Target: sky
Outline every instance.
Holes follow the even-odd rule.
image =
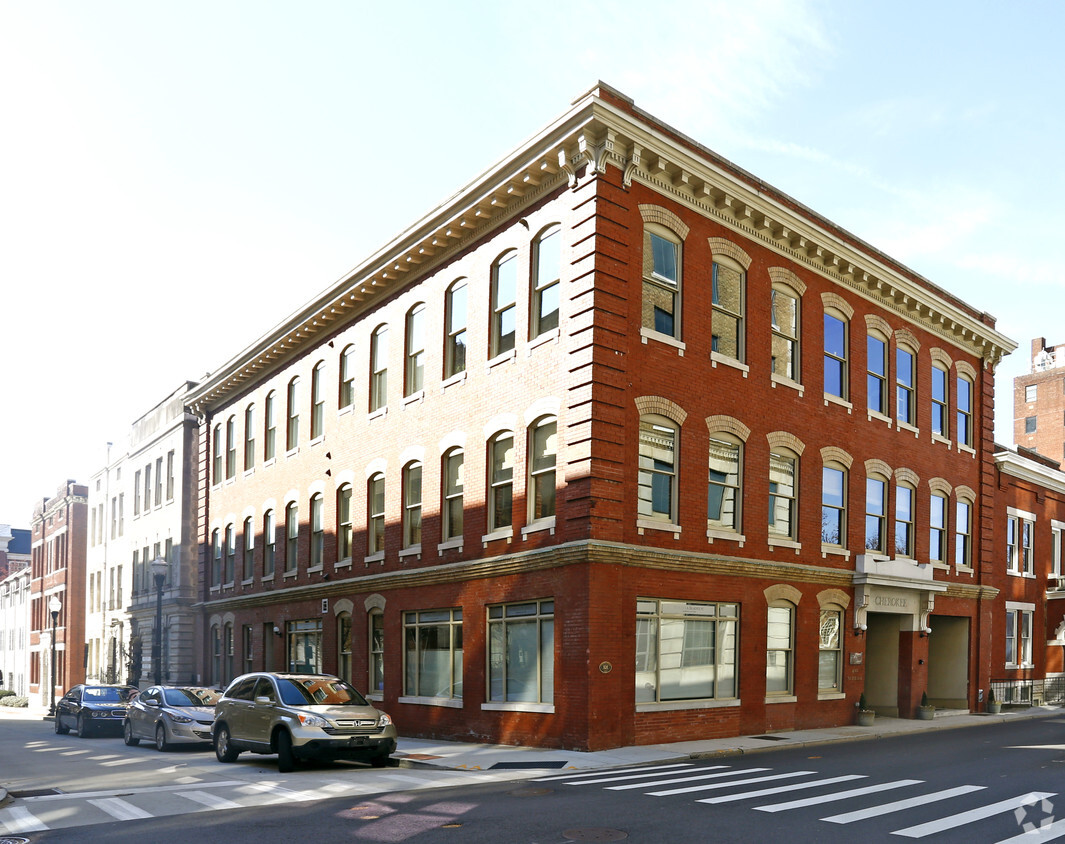
[[[183,383],[218,368],[557,116],[600,79],[625,93],[643,108],[997,319],[997,328],[1019,346],[997,369],[996,440],[1012,445],[1012,378],[1029,372],[1031,338],[1065,343],[1065,279],[1057,253],[1065,226],[1065,169],[1060,165],[1065,126],[1064,3],[1048,0],[994,4],[977,0],[722,0],[628,2],[585,8],[551,0],[529,3],[185,0],[171,4],[102,0],[0,0],[0,493],[0,522],[28,528],[34,507],[70,478],[84,483],[107,463],[107,442],[125,443],[132,423]]]

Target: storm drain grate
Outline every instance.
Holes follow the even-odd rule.
[[[23,798],[58,795],[65,793],[60,790],[55,788],[43,788],[41,789],[31,789],[20,791],[10,791],[9,796],[16,798]]]
[[[552,761],[548,762],[502,762],[492,765],[490,769],[559,769],[565,767],[567,763],[564,761]]]
[[[763,735],[759,735],[757,736],[752,736],[751,738],[760,740],[775,741],[785,741],[789,738],[783,736]]]

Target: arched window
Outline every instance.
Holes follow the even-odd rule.
[[[223,655],[222,632],[220,625],[213,625],[211,629],[212,657],[212,679],[215,686],[222,687],[226,684],[223,675]]]
[[[678,525],[677,481],[679,426],[668,418],[655,415],[645,415],[640,417],[638,468],[638,519]]]
[[[223,580],[225,584],[232,584],[234,581],[235,567],[236,545],[235,528],[233,524],[228,524],[225,530],[225,558]]]
[[[383,613],[378,610],[374,610],[368,615],[369,633],[369,689],[371,694],[383,695],[384,683],[384,636]]]
[[[491,286],[490,358],[513,351],[515,345],[517,269],[517,251],[511,250],[499,258],[492,266]]]
[[[796,516],[798,499],[799,456],[791,450],[783,447],[775,447],[770,451],[769,466],[769,518],[768,529],[770,537],[774,537],[792,540],[797,539],[797,520]]]
[[[744,325],[746,272],[741,265],[728,257],[715,255],[712,267],[712,297],[711,352],[742,362],[744,358]]]
[[[973,506],[971,501],[959,497],[956,502],[955,533],[955,566],[965,568],[972,567],[972,514]]]
[[[277,397],[275,391],[270,391],[265,399],[264,420],[264,461],[269,461],[274,459],[276,455],[276,411]]]
[[[404,467],[402,476],[403,496],[402,528],[403,534],[403,548],[409,548],[419,547],[421,543],[422,489],[422,464],[418,462],[413,462]]]
[[[276,525],[274,512],[271,508],[264,513],[263,522],[264,551],[263,572],[263,578],[272,578],[275,572],[276,550]]]
[[[350,612],[341,612],[337,617],[337,675],[351,684],[352,681],[352,617]]]
[[[878,331],[870,330],[867,337],[867,409],[886,416],[888,411],[887,396],[887,363],[888,341]]]
[[[528,439],[529,446],[527,495],[529,511],[528,518],[530,522],[554,517],[556,512],[557,421],[554,417],[545,417],[535,422],[529,430]]]
[[[901,345],[896,348],[896,417],[899,422],[913,426],[916,422],[915,389],[915,355],[913,351]]]
[[[424,303],[418,303],[407,312],[406,323],[405,378],[404,396],[411,396],[424,388],[425,338],[424,325],[426,309]]]
[[[561,227],[553,224],[539,236],[533,247],[535,273],[533,283],[530,331],[530,340],[559,328],[559,320],[561,259]]]
[[[234,637],[233,622],[225,623],[223,634],[223,654],[224,658],[223,667],[223,684],[227,684],[234,678]]]
[[[387,405],[387,375],[388,353],[388,329],[386,325],[382,325],[375,330],[371,337],[371,352],[370,357],[371,367],[369,411],[374,412]]]
[[[242,579],[246,581],[252,579],[254,575],[254,536],[255,538],[253,518],[249,516],[243,521],[243,552]]]
[[[324,499],[321,493],[312,496],[310,503],[310,520],[311,536],[310,559],[309,568],[321,568],[324,560]]]
[[[824,316],[824,393],[847,401],[849,394],[848,371],[848,321],[843,313],[832,309],[826,309]]]
[[[869,551],[882,554],[887,553],[886,544],[887,498],[888,483],[886,479],[877,474],[867,475],[866,484],[865,523],[865,537],[864,548]]]
[[[832,693],[841,691],[842,686],[843,642],[842,627],[843,609],[836,604],[826,604],[821,607],[819,616],[818,689],[819,693]]]
[[[353,530],[351,505],[352,501],[352,485],[344,484],[337,490],[337,555],[338,561],[350,561],[352,557]]]
[[[936,362],[932,367],[931,374],[931,425],[933,434],[944,437],[949,437],[949,414],[948,407],[949,398],[948,394],[949,374],[946,368]]]
[[[350,344],[341,351],[340,360],[339,390],[338,405],[340,409],[351,407],[354,402],[355,354],[355,344]]]
[[[235,416],[231,415],[227,420],[226,425],[226,478],[231,479],[235,477],[236,467],[236,445]]]
[[[442,494],[442,539],[446,541],[460,538],[463,534],[463,487],[464,453],[461,448],[456,447],[447,451],[442,459],[442,473],[443,477]]]
[[[960,444],[971,448],[973,444],[973,382],[966,375],[962,375],[957,378],[956,387],[956,406],[957,410],[956,423],[956,441]]]
[[[245,410],[244,419],[244,471],[247,472],[254,468],[255,464],[255,409],[254,404],[249,404]]]
[[[297,503],[292,501],[286,507],[286,520],[285,525],[286,535],[285,558],[285,573],[295,572],[298,567],[299,516]]]
[[[223,555],[222,540],[222,532],[217,528],[212,531],[212,558],[211,585],[216,587],[221,585],[222,581],[222,559]]]
[[[447,289],[445,308],[445,357],[444,378],[446,379],[465,371],[466,367],[467,296],[468,290],[466,279],[458,279]]]
[[[766,676],[766,695],[792,695],[794,691],[793,681],[794,669],[794,630],[795,606],[788,601],[775,601],[767,608],[767,653]]]
[[[929,515],[930,537],[929,558],[931,562],[948,563],[947,551],[949,503],[947,495],[941,490],[933,490],[930,499],[930,511]]]
[[[799,344],[800,338],[800,327],[799,296],[792,287],[781,284],[774,284],[771,293],[771,360],[772,370],[775,375],[797,382],[801,381],[799,368],[800,354]]]
[[[845,546],[847,525],[847,467],[833,460],[822,467],[822,510],[821,543],[834,546]]]
[[[384,552],[385,532],[385,474],[378,472],[369,478],[367,486],[367,555],[374,555]]]
[[[218,484],[222,482],[223,478],[223,452],[224,448],[222,428],[221,422],[214,425],[212,440],[212,455],[213,459],[212,474],[212,480],[214,484]],[[139,489],[140,488],[139,481],[140,472],[137,471],[138,480],[135,484],[135,513],[140,500]],[[146,511],[150,509],[150,502],[146,502],[145,507]]]
[[[299,429],[299,378],[295,377],[288,383],[287,392],[287,407],[286,450],[290,451],[298,447]]]
[[[493,437],[489,444],[489,487],[488,528],[490,533],[511,527],[513,523],[512,505],[513,501],[513,472],[515,459],[514,450],[514,438],[512,432],[502,432]]]
[[[739,533],[741,522],[741,473],[742,441],[727,432],[715,432],[709,438],[709,466],[707,512],[708,528]]]
[[[325,365],[323,360],[317,364],[312,371],[311,378],[311,440],[316,439],[324,435],[324,398],[323,381]]]

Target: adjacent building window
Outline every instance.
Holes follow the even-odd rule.
[[[956,437],[958,443],[972,448],[973,440],[972,413],[973,383],[965,376],[957,378],[956,389],[957,394]]]
[[[463,662],[462,609],[447,609],[404,613],[404,695],[411,696],[450,699],[461,699]]]
[[[408,312],[406,320],[405,384],[404,389],[404,395],[409,396],[423,390],[424,380],[425,343],[424,329],[425,313],[426,309],[424,303],[419,303]]]
[[[352,494],[352,487],[349,483],[338,488],[337,495],[337,555],[338,561],[350,561],[353,554]]]
[[[267,510],[264,515],[263,522],[264,551],[263,570],[263,577],[273,577],[275,569],[276,549],[276,532],[275,515],[273,510]]]
[[[1006,636],[1005,647],[1005,662],[1007,666],[1032,666],[1032,611],[1013,607],[1007,603],[1005,631]]]
[[[249,580],[253,578],[254,574],[254,538],[255,536],[253,518],[249,516],[243,521],[243,541],[242,580]]]
[[[673,233],[662,227],[648,224],[644,233],[642,326],[646,329],[680,340],[680,307],[681,277],[680,242]]]
[[[402,484],[403,488],[403,511],[402,516],[403,548],[421,547],[422,494],[422,464],[417,462],[406,465],[403,470]]]
[[[841,681],[843,648],[841,630],[842,610],[829,607],[820,609],[819,634],[818,691],[822,693],[840,692],[842,685]]]
[[[745,273],[741,266],[725,259],[718,259],[712,263],[712,298],[711,351],[739,361],[744,360],[744,301]]]
[[[369,411],[374,412],[387,405],[387,383],[388,331],[387,326],[381,326],[376,329],[371,337],[371,351],[370,355],[371,365],[370,394]]]
[[[961,567],[968,567],[971,563],[971,504],[958,499],[956,507],[955,538],[955,565]]]
[[[898,421],[910,425],[914,425],[916,420],[915,403],[915,361],[913,353],[905,348],[899,347],[896,351],[896,417]]]
[[[827,311],[824,315],[824,393],[843,399],[848,398],[847,363],[847,350],[848,344],[846,320]]]
[[[823,467],[822,476],[822,518],[821,543],[834,546],[846,546],[846,518],[847,470],[840,465],[831,462]]]
[[[383,473],[376,473],[368,479],[367,488],[367,555],[372,555],[384,552],[385,527],[385,477]]]
[[[325,363],[320,361],[312,370],[311,379],[311,428],[310,435],[312,440],[324,435],[324,397],[323,382]]]
[[[1031,403],[1037,401],[1037,384],[1025,385],[1025,403]]]
[[[163,457],[158,457],[155,463],[155,506],[161,506],[163,502]],[[234,464],[235,462],[235,444],[234,446]],[[112,507],[114,507],[114,499],[112,499]],[[113,511],[111,516],[114,517]]]
[[[465,279],[456,280],[449,288],[446,295],[445,310],[446,345],[444,358],[445,362],[444,378],[449,378],[465,371],[466,365],[467,296],[468,288]]]
[[[946,556],[947,546],[947,524],[948,502],[946,496],[939,494],[933,494],[930,499],[930,539],[929,556],[931,561],[944,563],[948,560]]]
[[[797,499],[798,457],[792,452],[782,449],[770,452],[769,480],[768,530],[771,537],[795,540],[797,536],[796,511]]]
[[[355,358],[355,346],[351,344],[343,349],[340,356],[339,390],[338,405],[339,410],[350,407],[354,404]]]
[[[221,458],[218,448],[220,441],[220,426],[216,426],[216,434],[214,442],[214,458],[213,477],[217,483],[221,476]],[[141,473],[139,469],[135,474],[133,490],[134,496],[133,507],[134,516],[139,515],[141,506],[141,494],[140,490],[141,478]],[[102,506],[101,504],[100,527],[101,532],[103,521]]]
[[[775,285],[771,292],[771,364],[773,373],[796,382],[800,382],[799,361],[799,298],[789,290]]]
[[[322,494],[316,494],[311,498],[310,505],[311,539],[309,568],[320,568],[324,561],[324,499]]]
[[[915,516],[914,512],[915,490],[907,484],[898,484],[895,488],[895,532],[894,547],[896,556],[910,558],[914,557]]]
[[[290,451],[298,447],[299,429],[299,378],[295,377],[289,383],[287,389],[287,404],[286,409],[287,417],[286,440],[286,450]]]
[[[948,424],[948,372],[938,365],[933,365],[931,373],[931,416],[932,433],[939,436],[949,437]]]
[[[886,552],[887,482],[878,476],[871,476],[866,479],[865,528],[865,539],[864,546],[866,550],[882,554]]]
[[[463,487],[464,453],[460,448],[453,448],[443,456],[443,466],[442,539],[446,541],[463,537]]]
[[[489,443],[489,514],[488,526],[489,533],[510,527],[513,523],[512,505],[513,499],[514,439],[511,432],[503,432],[495,436]]]
[[[533,282],[530,333],[530,339],[534,339],[550,331],[557,330],[559,323],[561,257],[561,227],[553,226],[541,235],[533,247],[535,272]]]
[[[254,468],[255,462],[255,432],[254,405],[252,404],[246,408],[244,416],[244,449],[243,464],[245,472],[249,471]],[[168,490],[172,486],[172,482],[168,480]],[[168,491],[168,495],[168,499],[172,498],[172,494]]]
[[[1033,434],[1037,432],[1037,417],[1033,416],[1025,417],[1025,434]]]
[[[1007,570],[1011,572],[1029,575],[1034,575],[1033,540],[1034,522],[1020,514],[1012,511],[1007,517]]]
[[[374,611],[369,614],[369,659],[368,663],[369,671],[369,688],[370,692],[378,695],[383,694],[384,684],[384,620],[383,613],[379,611]]]
[[[556,510],[556,497],[557,420],[553,418],[544,418],[535,423],[529,431],[528,488],[529,521],[533,522],[542,519],[554,518]]]
[[[491,317],[489,353],[491,358],[512,351],[515,346],[517,273],[517,251],[511,251],[499,258],[492,267],[491,288]]]
[[[679,430],[673,422],[663,417],[643,416],[640,420],[638,475],[638,519],[656,521],[672,525],[678,524],[677,503],[677,446]]]
[[[264,420],[265,427],[264,432],[264,461],[268,461],[274,459],[276,455],[276,393],[272,390],[265,399]]]
[[[709,467],[707,519],[709,528],[732,532],[739,532],[741,523],[741,443],[722,433],[718,433],[709,438]]]
[[[768,608],[767,630],[766,695],[793,695],[794,619],[795,607],[789,603],[781,602]]]
[[[649,599],[637,599],[635,697],[636,704],[709,699],[732,699],[737,696],[738,630],[739,605],[735,603],[710,603]]]
[[[554,635],[554,604],[552,599],[488,607],[488,700],[539,703],[553,703]]]
[[[298,552],[299,524],[298,503],[290,502],[286,507],[285,530],[286,534],[285,557],[285,573],[296,572],[298,565]]]

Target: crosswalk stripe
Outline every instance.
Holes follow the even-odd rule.
[[[125,766],[133,764],[138,764],[146,760],[140,757],[134,757],[132,758],[119,759],[101,763],[101,767],[108,767]]]
[[[292,790],[271,782],[263,782],[259,783],[248,783],[247,788],[253,791],[265,792],[275,797],[274,803],[289,802],[303,802],[316,799],[315,797],[304,792]]]
[[[612,775],[623,774],[635,772],[658,771],[669,769],[692,767],[691,763],[676,763],[667,765],[614,769],[608,772]],[[573,772],[565,774],[541,777],[536,778],[532,781],[538,782],[562,780],[601,776],[605,773],[602,769],[593,771]]]
[[[933,821],[895,831],[891,834],[914,838],[918,838],[960,826],[998,814],[1038,802],[1043,799],[1053,797],[1056,793],[1033,792],[988,805]]]
[[[20,806],[14,806],[4,809],[0,809],[0,824],[6,827],[8,833],[15,834],[49,830],[48,826],[41,821],[24,807]]]
[[[759,777],[733,780],[722,783],[704,784],[660,791],[648,792],[649,796],[666,796],[733,787],[755,783],[811,775],[817,773],[812,771],[797,771]]]
[[[86,801],[118,820],[144,819],[153,817],[153,815],[120,798],[103,798]]]
[[[756,811],[771,812],[776,812],[847,799],[858,796],[919,784],[923,782],[919,780],[901,780],[859,788],[787,802],[765,806],[755,807]]]
[[[822,818],[821,821],[843,824],[880,816],[939,801],[985,789],[985,786],[964,785],[864,809]]]
[[[845,775],[823,779],[798,783],[736,794],[698,800],[697,802],[711,804],[730,802],[791,791],[800,790],[847,781],[865,778],[865,775]]]
[[[177,793],[183,797],[200,804],[210,809],[234,809],[243,808],[240,804],[235,802],[204,791],[182,791]]]
[[[608,786],[606,790],[624,790],[640,788],[655,787],[662,785],[668,785],[686,782],[719,778],[729,776],[736,776],[737,772],[728,768],[728,766],[713,766],[713,768],[707,768],[702,770],[713,770],[717,768],[728,769],[715,773],[710,773],[666,779],[650,782],[630,783],[618,786]],[[747,773],[760,772],[772,770],[768,768],[751,768],[743,771]]]
[[[592,784],[599,784],[624,781],[631,780],[651,778],[663,775],[659,772],[647,772],[617,776],[611,776],[575,781],[569,781],[564,784],[576,786]]]
[[[1060,820],[1043,827],[1038,827],[997,843],[1000,844],[1030,844],[1034,842],[1050,841],[1065,836],[1065,820]]]

